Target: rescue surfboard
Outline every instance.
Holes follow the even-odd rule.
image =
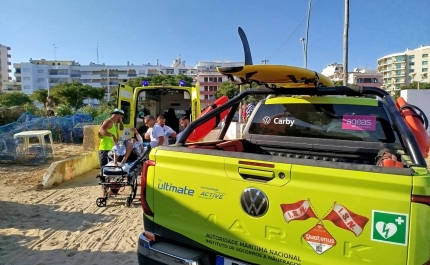
[[[217,71],[225,75],[237,77],[246,83],[255,82],[271,85],[276,85],[276,87],[291,88],[310,88],[322,86],[326,87],[330,87],[334,86],[333,82],[327,77],[317,72],[307,69],[293,66],[283,65],[244,65],[246,66],[226,67],[218,67]]]

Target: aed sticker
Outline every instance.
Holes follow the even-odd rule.
[[[342,129],[345,130],[357,130],[372,131],[376,130],[376,116],[364,115],[344,115],[342,118]]]
[[[386,243],[406,246],[408,237],[408,223],[409,221],[408,214],[398,213],[392,212],[388,212],[373,210],[372,213],[372,219],[371,240]]]
[[[317,254],[321,254],[325,252],[331,248],[336,245],[336,241],[331,235],[325,228],[322,224],[318,224],[303,235],[304,240],[310,245]]]

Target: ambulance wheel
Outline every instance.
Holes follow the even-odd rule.
[[[96,199],[96,205],[99,207],[105,207],[106,205],[106,198],[102,197],[100,197]]]
[[[133,182],[131,189],[132,187],[132,200],[134,200],[136,196],[137,192],[138,182],[137,184],[137,180],[136,178]]]
[[[131,205],[132,199],[131,197],[127,197],[125,202],[125,206],[128,207],[132,206]]]

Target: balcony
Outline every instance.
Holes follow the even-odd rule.
[[[10,50],[12,49],[9,47],[7,47],[8,52]]]
[[[11,55],[9,54],[8,53],[7,58],[11,58]]]
[[[126,76],[131,77],[136,77],[138,75],[136,74],[129,74]]]
[[[81,77],[81,74],[71,74],[72,79],[74,77]]]
[[[7,65],[12,65],[11,62],[7,62]]]

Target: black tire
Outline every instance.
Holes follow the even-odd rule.
[[[106,200],[107,202],[106,198],[102,197],[100,197],[96,199],[96,205],[99,207],[105,207],[106,205]]]

